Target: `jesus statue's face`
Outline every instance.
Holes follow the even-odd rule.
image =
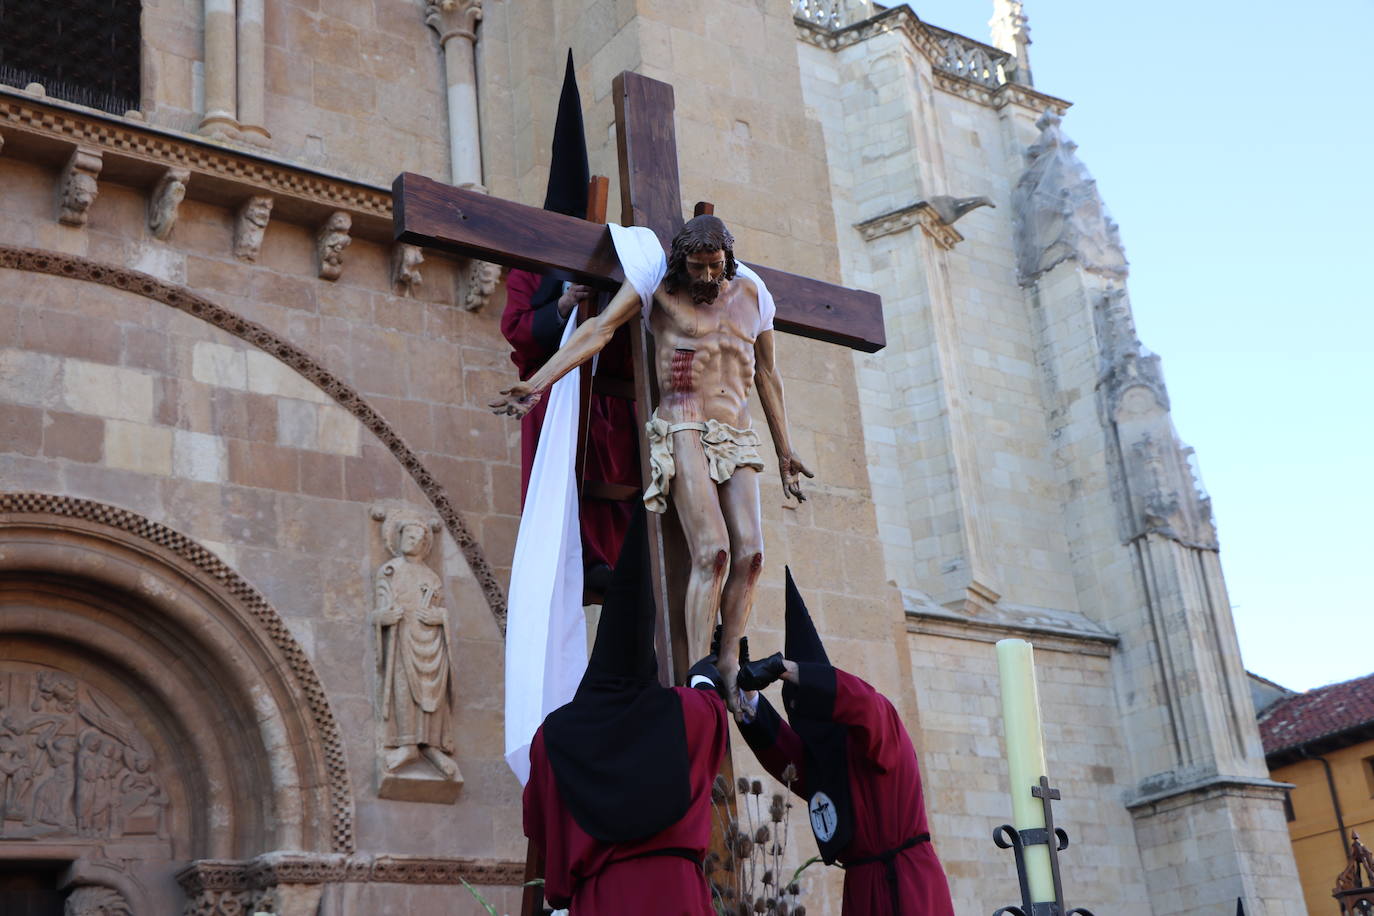
[[[686,254],[685,265],[689,281],[688,292],[694,302],[699,304],[713,302],[725,284],[726,257],[724,251],[718,250],[697,252]]]

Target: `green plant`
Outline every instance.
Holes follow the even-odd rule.
[[[472,885],[464,878],[459,876],[460,881],[467,890],[487,912],[491,916],[501,916],[493,905]],[[524,883],[521,887],[539,886],[543,886],[544,881],[541,877]]]

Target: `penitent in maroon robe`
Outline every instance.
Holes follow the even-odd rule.
[[[633,402],[595,393],[591,395],[584,474],[587,480],[641,487],[638,457],[638,429]],[[556,352],[564,323],[557,320],[555,302],[536,310],[530,300],[542,282],[540,275],[521,270],[510,270],[507,281],[507,302],[501,320],[501,331],[512,347],[511,357],[523,381],[532,375]],[[580,516],[585,565],[602,563],[613,567],[628,527],[632,503],[589,498],[582,501]],[[521,420],[522,505],[527,488],[547,404],[543,399]],[[627,330],[623,327],[599,356],[598,370],[626,379],[633,377]]]
[[[545,857],[545,896],[553,906],[569,907],[571,916],[714,916],[709,890],[701,865],[710,841],[712,818],[711,788],[727,746],[725,705],[713,690],[672,688],[681,700],[688,749],[691,802],[686,814],[675,824],[646,839],[622,844],[606,844],[584,832],[563,803],[545,750],[542,726],[535,734],[530,751],[530,778],[524,790],[524,830],[536,848],[542,849]],[[682,854],[663,853],[669,849]]]
[[[853,825],[852,841],[838,856],[841,863],[851,863],[899,848],[909,840],[929,832],[918,763],[910,738],[890,701],[862,679],[835,668],[832,720],[848,727],[847,754]],[[885,864],[877,861],[846,868],[842,913],[846,916],[954,916],[948,882],[931,843],[927,840],[900,851],[894,861],[901,909],[893,915],[891,889]],[[758,715],[741,729],[761,763],[778,779],[790,762],[800,774],[792,789],[805,800],[812,795],[806,781],[805,755],[800,737],[760,695]],[[797,686],[799,705],[806,702],[806,692],[826,689],[804,683]]]

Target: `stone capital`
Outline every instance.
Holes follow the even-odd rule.
[[[451,38],[460,37],[474,43],[476,38],[475,30],[483,15],[482,0],[427,0],[425,11],[425,23],[439,34],[441,45],[446,45]]]

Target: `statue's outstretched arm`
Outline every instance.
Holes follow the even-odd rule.
[[[814,474],[805,467],[792,448],[785,407],[782,378],[776,367],[773,330],[767,330],[760,333],[755,343],[755,383],[777,454],[784,493],[794,497],[800,502],[806,499],[800,484],[801,474],[813,479]]]
[[[576,329],[571,338],[527,381],[518,383],[500,392],[500,396],[488,403],[494,413],[521,417],[536,404],[546,389],[568,372],[578,367],[604,348],[610,341],[616,329],[639,313],[641,301],[633,286],[627,280],[601,312]]]

